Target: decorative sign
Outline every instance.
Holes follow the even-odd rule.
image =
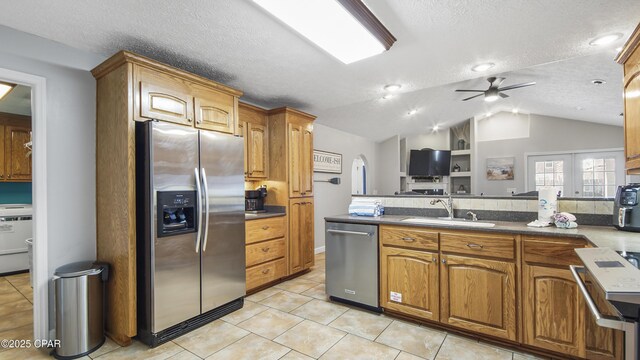
[[[341,174],[342,172],[342,155],[340,154],[317,150],[314,150],[313,154],[314,166],[314,172],[332,173]]]

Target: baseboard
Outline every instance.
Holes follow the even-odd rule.
[[[325,246],[320,247],[316,248],[315,249],[314,253],[317,254],[326,252],[325,251]]]

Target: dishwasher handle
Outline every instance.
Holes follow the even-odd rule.
[[[328,229],[327,232],[335,234],[339,234],[352,235],[364,236],[369,237],[373,235],[373,234],[368,232],[354,231],[344,230],[332,229]]]

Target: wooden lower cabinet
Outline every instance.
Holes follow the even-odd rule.
[[[247,292],[279,279],[287,275],[286,226],[286,216],[268,218],[251,220],[245,222],[246,279],[246,288]]]
[[[585,317],[585,339],[586,355],[587,359],[601,360],[622,359],[624,335],[622,331],[602,327],[597,325],[595,319],[587,306],[584,307]],[[604,298],[601,292],[590,291],[594,301],[602,314],[606,315],[615,315],[615,312]],[[589,289],[595,286],[589,281],[585,281],[585,285]]]
[[[439,277],[438,256],[437,252],[431,252],[383,246],[380,251],[380,279],[381,283],[380,294],[381,307],[425,319],[437,321],[439,317]]]
[[[289,224],[289,274],[294,274],[314,266],[314,230],[313,226],[314,214],[314,207],[313,198],[300,198],[290,200],[289,213],[290,211]]]
[[[440,321],[449,325],[514,341],[517,340],[516,285],[516,265],[512,262],[492,260],[451,255],[441,255],[441,274],[440,290],[441,306]]]
[[[578,287],[568,269],[525,264],[523,268],[523,300],[524,344],[574,356],[585,357],[585,312],[584,303]]]

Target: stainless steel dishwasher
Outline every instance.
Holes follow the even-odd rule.
[[[377,225],[369,225],[331,222],[326,222],[325,226],[326,252],[326,291],[332,300],[341,301],[364,307],[370,310],[380,311],[379,302],[378,227]]]

